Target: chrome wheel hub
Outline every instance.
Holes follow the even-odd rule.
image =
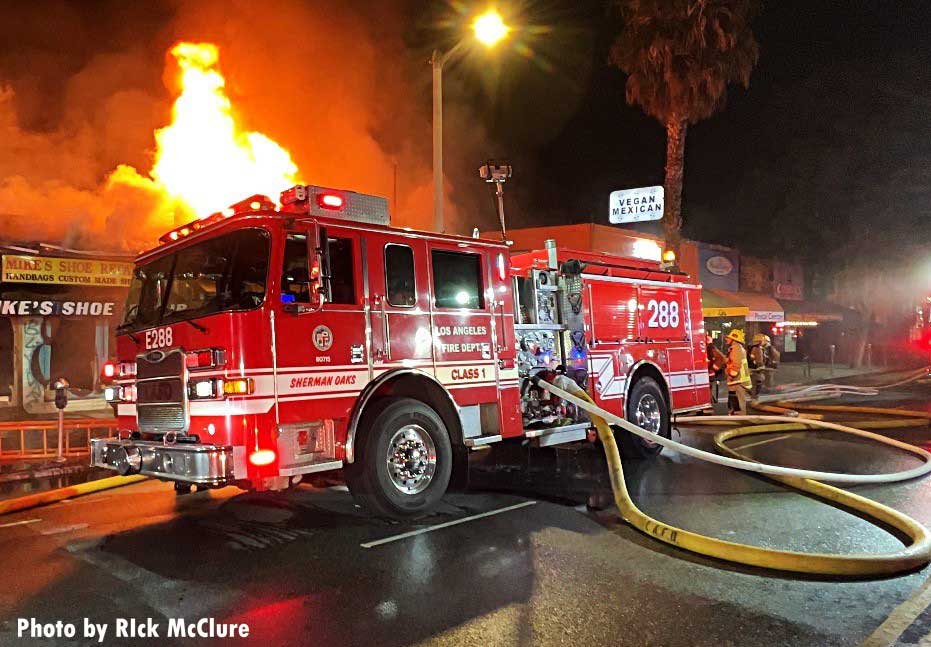
[[[427,431],[418,424],[408,424],[397,430],[391,438],[388,444],[386,460],[388,474],[393,484],[400,492],[410,495],[420,493],[428,487],[435,473],[437,460],[434,442]]]
[[[635,423],[640,427],[657,435],[661,430],[662,426],[662,416],[661,409],[658,402],[654,396],[648,393],[643,395],[637,404],[635,415]],[[642,442],[650,446],[656,445],[655,442],[645,439],[641,439]]]

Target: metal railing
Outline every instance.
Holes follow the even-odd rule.
[[[24,421],[0,422],[0,460],[9,460],[29,458],[52,458],[58,456],[58,420],[43,420],[41,421]],[[88,456],[91,439],[111,437],[117,433],[117,419],[78,418],[65,420],[61,455],[68,457]]]

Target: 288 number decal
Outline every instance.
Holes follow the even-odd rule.
[[[654,300],[648,302],[647,307],[651,315],[648,321],[648,327],[653,328],[677,328],[680,323],[680,307],[677,301]]]

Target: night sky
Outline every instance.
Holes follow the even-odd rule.
[[[163,75],[166,48],[178,37],[220,41],[237,103],[259,128],[293,150],[307,181],[371,184],[384,195],[391,190],[390,162],[398,166],[401,197],[429,223],[430,89],[429,52],[433,47],[448,48],[466,28],[472,3],[396,0],[385,3],[275,0],[265,3],[194,3],[164,0],[136,4],[102,0],[74,3],[39,0],[35,3],[1,2],[0,13],[9,34],[0,45],[0,85],[13,88],[17,141],[0,141],[0,181],[19,173],[41,188],[61,170],[65,183],[90,192],[120,162],[146,168],[154,128],[164,125],[170,102]],[[685,235],[698,240],[736,245],[751,253],[821,262],[835,253],[859,257],[898,253],[899,243],[931,244],[931,35],[931,3],[915,0],[831,3],[783,0],[767,2],[754,27],[762,51],[748,90],[732,86],[724,111],[690,128],[687,141],[684,199]],[[480,182],[475,171],[484,158],[506,158],[514,164],[515,176],[506,188],[509,226],[607,221],[607,198],[611,190],[663,183],[666,138],[660,125],[625,103],[623,74],[607,63],[609,46],[619,30],[619,18],[604,1],[504,0],[498,6],[516,29],[499,52],[475,52],[450,64],[445,74],[446,168],[460,232],[496,226],[491,189]],[[361,134],[339,122],[330,132],[315,131],[314,109],[321,115],[366,115],[358,130],[381,148],[372,165],[378,175],[349,168]],[[252,51],[259,66],[279,46],[284,67],[308,66],[297,70],[249,70]],[[324,82],[341,87],[333,108],[313,80],[325,70],[333,72]],[[242,39],[266,7],[267,23],[254,26],[254,51]],[[87,99],[98,96],[118,99],[101,109]],[[372,66],[364,75],[339,65]],[[297,46],[327,40],[318,51]],[[64,150],[75,158],[54,158]]]
[[[732,86],[724,111],[688,130],[683,209],[686,235],[700,240],[737,245],[752,253],[793,257],[809,261],[826,259],[825,250],[841,247],[845,253],[874,253],[903,240],[927,246],[931,238],[931,4],[918,1],[825,3],[787,0],[767,3],[754,28],[762,49],[748,90]],[[624,75],[606,64],[607,51],[619,25],[599,1],[574,10],[575,26],[593,35],[590,68],[576,109],[561,128],[532,152],[504,144],[519,174],[513,188],[519,195],[519,212],[511,226],[539,222],[582,221],[607,222],[607,194],[614,189],[663,183],[665,134],[658,124],[624,101]],[[499,116],[509,103],[507,95],[498,95],[499,114],[492,134],[506,143],[512,118]]]

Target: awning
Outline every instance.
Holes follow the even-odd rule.
[[[798,321],[824,323],[824,322],[855,321],[859,319],[859,314],[854,310],[826,302],[818,301],[795,301],[785,300],[780,302],[784,308],[786,321]]]
[[[781,304],[770,296],[758,293],[744,292],[735,292],[723,290],[707,290],[703,291],[703,313],[704,317],[729,316],[745,316],[747,322],[778,322],[784,320],[784,310]],[[723,311],[728,312],[732,311],[736,314],[717,314]]]
[[[718,294],[713,290],[702,290],[702,313],[705,318],[722,317],[745,317],[749,312],[749,308]]]

